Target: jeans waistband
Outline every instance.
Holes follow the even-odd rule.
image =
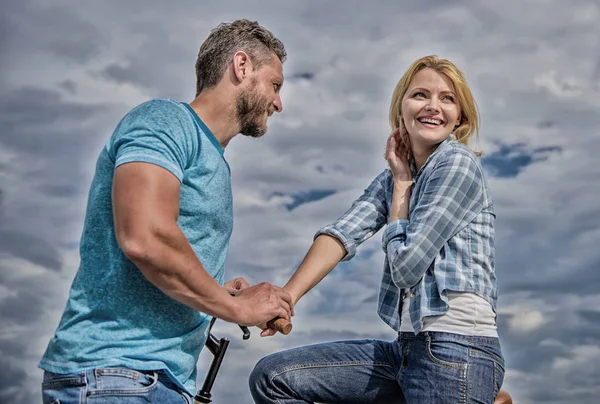
[[[434,331],[426,331],[416,334],[409,332],[398,332],[398,341],[403,341],[423,339],[454,341],[459,342],[461,341],[469,343],[480,344],[500,347],[500,343],[499,338],[494,337],[476,336]]]

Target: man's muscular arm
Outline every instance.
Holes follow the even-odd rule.
[[[127,258],[131,260],[148,280],[172,298],[195,309],[230,322],[251,326],[265,322],[275,317],[290,319],[291,307],[291,296],[282,289],[266,283],[246,288],[233,297],[208,274],[178,225],[180,185],[179,180],[166,169],[147,163],[135,162],[121,165],[115,170],[112,194],[113,211],[117,241]]]

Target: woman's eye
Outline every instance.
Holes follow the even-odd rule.
[[[422,92],[417,92],[412,95],[416,98],[425,98],[425,94]]]
[[[442,98],[445,100],[447,100],[451,102],[454,102],[454,97],[450,95],[447,95]]]

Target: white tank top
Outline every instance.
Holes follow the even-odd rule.
[[[496,316],[490,304],[483,298],[474,293],[452,292],[448,292],[448,299],[449,309],[444,315],[427,317],[423,319],[423,331],[433,331],[475,336],[498,337],[496,322]],[[402,332],[414,332],[409,313],[409,307],[411,298],[409,290],[405,290],[402,308],[400,330]]]

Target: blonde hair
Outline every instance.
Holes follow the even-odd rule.
[[[460,124],[453,131],[455,139],[468,147],[470,138],[473,134],[478,135],[479,123],[479,116],[478,109],[473,96],[467,83],[461,71],[457,68],[455,64],[446,59],[441,59],[434,55],[422,57],[411,64],[411,65],[399,81],[393,93],[390,108],[390,122],[393,131],[401,126],[402,106],[402,100],[407,90],[415,75],[420,71],[426,68],[432,69],[448,78],[453,84],[460,108],[461,114]]]

